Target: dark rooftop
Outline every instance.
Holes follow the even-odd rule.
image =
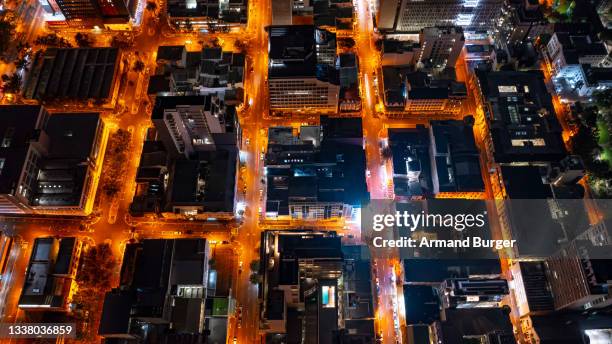
[[[489,120],[489,126],[494,146],[494,158],[497,163],[526,162],[557,162],[567,155],[561,135],[561,127],[557,119],[550,95],[545,86],[542,71],[534,71],[520,72],[510,71],[490,72],[476,71],[483,98],[490,104],[484,111]]]
[[[156,61],[164,60],[173,62],[178,61],[182,59],[185,52],[185,45],[177,45],[175,46],[159,46],[157,52]]]
[[[39,100],[64,98],[75,99],[109,99],[112,95],[115,76],[118,69],[120,54],[118,48],[49,48],[34,61],[28,80],[24,88],[25,97]]]

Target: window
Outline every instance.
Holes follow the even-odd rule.
[[[0,175],[2,175],[2,171],[5,163],[5,158],[0,158]]]
[[[4,148],[10,147],[11,142],[13,137],[15,128],[13,127],[8,127],[5,132],[4,137],[2,141],[1,147]]]
[[[323,308],[333,308],[336,306],[335,293],[335,286],[322,286],[322,299],[321,301]]]

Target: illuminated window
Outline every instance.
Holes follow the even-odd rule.
[[[321,302],[324,308],[332,308],[336,307],[335,292],[335,287],[333,286],[323,286],[322,289],[322,302]]]
[[[516,93],[517,91],[517,90],[516,86],[507,86],[501,85],[497,87],[499,88],[498,89],[499,93]]]

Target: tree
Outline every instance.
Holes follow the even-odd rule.
[[[612,90],[607,90],[605,91],[601,91],[594,94],[595,101],[598,108],[605,111],[609,110],[612,106]]]
[[[130,133],[119,128],[116,132],[111,135],[107,148],[107,152],[104,163],[104,173],[102,174],[101,185],[103,192],[109,197],[115,196],[120,190],[121,181],[122,181],[126,167],[125,161],[128,159],[127,155],[131,139]]]
[[[157,9],[157,4],[153,1],[147,1],[146,6],[147,7],[145,7],[147,11],[155,13]]]
[[[238,39],[237,38],[234,42],[234,48],[240,52],[242,53],[246,52],[248,46],[246,42],[242,40]]]
[[[63,38],[58,36],[54,33],[50,34],[48,34],[43,36],[39,36],[35,41],[35,44],[40,45],[51,47],[67,48],[72,47],[72,43],[71,45],[70,42]]]
[[[18,70],[21,69],[27,70],[29,66],[29,62],[27,58],[23,57],[19,57],[15,62],[15,65]]]
[[[254,272],[258,272],[260,268],[260,261],[258,260],[252,260],[250,264],[250,270]]]
[[[338,46],[341,46],[339,47],[349,49],[354,47],[355,45],[356,44],[354,39],[347,37],[346,38],[342,38],[338,39]]]
[[[91,38],[86,34],[79,32],[74,37],[78,47],[90,47],[92,44]]]
[[[257,284],[261,282],[261,276],[255,273],[252,273],[249,278],[249,281],[254,284]]]
[[[77,275],[77,281],[81,288],[103,291],[111,288],[112,276],[117,263],[112,253],[110,245],[103,243],[89,248],[84,254],[82,260],[81,269]]]
[[[126,49],[131,47],[133,43],[130,41],[126,39],[119,38],[116,36],[112,38],[111,43],[110,42],[111,47],[122,49]]]
[[[137,72],[141,72],[145,69],[145,65],[143,61],[139,60],[136,60],[134,63],[133,67],[133,71]]]
[[[381,39],[377,39],[375,42],[375,46],[378,51],[381,51],[383,46],[383,40]]]
[[[4,74],[1,78],[3,83],[2,85],[2,89],[4,93],[19,93],[21,89],[22,82],[22,78],[20,74],[18,73],[14,73],[10,75]]]
[[[10,11],[6,10],[0,13],[0,55],[8,51],[10,46],[13,42],[16,24],[14,14]]]

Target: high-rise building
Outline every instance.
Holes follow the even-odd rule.
[[[207,219],[232,218],[234,214],[234,202],[238,153],[237,143],[239,139],[240,131],[234,106],[227,106],[217,96],[157,96],[151,119],[155,125],[144,144],[136,179],[136,192],[129,211],[135,216],[155,213],[170,217],[175,216]]]
[[[48,0],[48,6],[44,7],[46,11],[51,13],[52,22],[55,26],[58,20],[63,18],[66,24],[70,26],[88,28],[105,25],[109,28],[113,28],[120,24],[123,27],[128,24],[131,20],[135,19],[139,4],[139,0]]]
[[[266,338],[266,343],[293,343],[301,341],[314,344],[349,343],[374,343],[374,331],[372,286],[369,260],[366,247],[360,246],[343,246],[339,237],[329,232],[301,231],[267,231],[262,233],[261,252],[261,261],[269,262],[269,268],[262,269],[263,278],[260,296],[262,304],[261,321]]]
[[[585,310],[597,308],[603,308],[612,305],[612,299],[609,294],[609,290],[612,285],[612,260],[608,259],[611,246],[594,246],[589,240],[576,240],[556,254],[545,260],[548,268],[548,280],[551,286],[555,309],[562,309]]]
[[[336,52],[336,35],[330,32],[310,25],[300,25],[298,26],[273,26],[268,29],[270,38],[269,49],[269,73],[268,86],[270,101],[270,109],[273,114],[314,113],[318,114],[336,113],[338,108],[339,80],[339,73],[335,66]]]
[[[60,113],[50,114],[41,106],[19,105],[0,106],[0,133],[1,137],[0,154],[0,213],[88,214],[92,210],[107,137],[107,131],[98,113]]]
[[[363,148],[363,138],[360,118],[328,118],[326,116],[321,119],[321,126],[302,126],[298,135],[294,135],[294,130],[290,127],[274,127],[269,129],[268,146],[265,160],[267,177],[266,208],[266,216],[273,218],[286,218],[302,220],[311,220],[337,218],[351,218],[369,197],[366,186],[365,175],[365,154]]]
[[[154,337],[161,341],[169,343],[220,343],[219,339],[226,340],[229,320],[228,315],[234,311],[234,299],[224,294],[217,282],[218,275],[213,265],[209,264],[211,252],[209,241],[202,239],[152,239],[126,245],[121,272],[120,285],[105,295],[98,333],[108,341],[113,339],[128,340],[132,343],[146,343],[146,338]]]
[[[415,33],[426,27],[456,25],[468,30],[493,30],[498,19],[502,13],[503,0],[428,0],[422,1],[400,0],[381,0],[378,15],[378,27],[382,32]]]
[[[479,308],[488,307],[495,308],[500,306],[503,298],[509,294],[508,282],[504,279],[499,278],[495,279],[480,279],[458,278],[444,280],[440,287],[440,295],[442,295],[442,304],[444,308]]]
[[[447,67],[454,68],[463,47],[465,40],[462,28],[454,25],[449,27],[429,27],[422,29],[419,36],[421,48],[418,58],[418,62],[421,67],[437,70],[441,70]]]
[[[556,116],[551,97],[546,88],[542,72],[538,71],[517,72],[513,71],[486,72],[481,71],[476,71],[479,92],[475,93],[483,105],[486,123],[492,137],[484,141],[487,149],[493,156],[495,162],[500,164],[521,162],[558,162],[566,156],[566,151],[561,135],[561,127]]]
[[[233,27],[238,27],[246,24],[248,13],[248,0],[227,1],[213,0],[169,0],[167,6],[169,23],[176,28],[188,30],[188,31],[195,30],[206,32],[226,31]]]

